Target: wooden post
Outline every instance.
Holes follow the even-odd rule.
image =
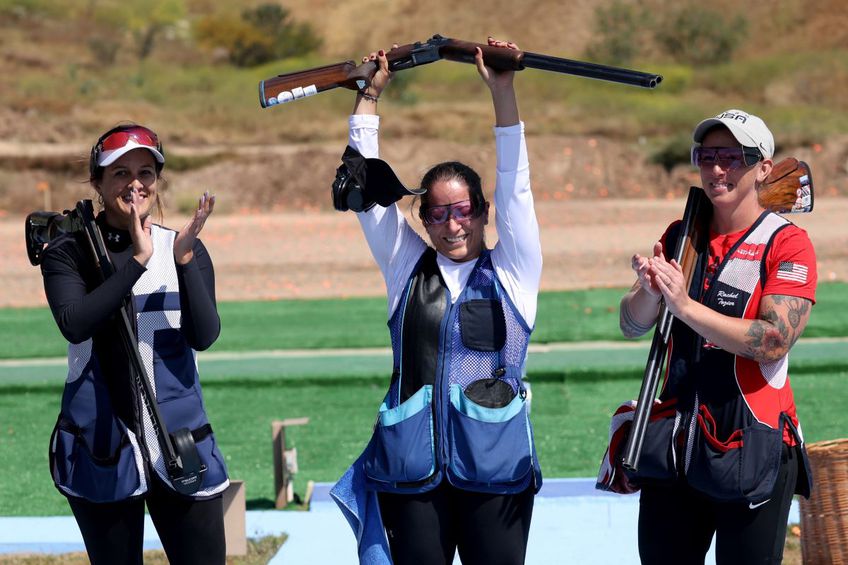
[[[275,498],[275,507],[280,510],[293,500],[293,486],[291,480],[296,467],[295,453],[287,448],[285,437],[285,427],[308,424],[309,418],[294,418],[290,419],[272,421],[272,445],[274,466]],[[287,465],[286,459],[288,451],[288,457],[294,459]]]
[[[36,184],[36,190],[43,194],[43,210],[48,211],[52,209],[51,193],[51,189],[50,185],[48,181],[41,181]]]
[[[246,521],[246,501],[244,481],[231,479],[229,487],[223,493],[224,522],[226,551],[226,555],[242,556],[247,554]]]

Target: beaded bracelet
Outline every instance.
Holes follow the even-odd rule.
[[[378,102],[379,96],[373,96],[368,94],[364,91],[360,91],[359,94],[362,98],[371,102],[376,103]]]

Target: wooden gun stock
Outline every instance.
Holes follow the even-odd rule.
[[[447,38],[437,35],[425,42],[418,42],[393,48],[387,54],[390,71],[407,69],[444,59],[457,62],[474,64],[477,47],[481,48],[485,64],[497,70],[510,70],[519,71],[525,68],[533,68],[650,88],[656,87],[663,79],[660,75],[543,55]],[[341,63],[282,75],[261,81],[259,85],[260,105],[264,108],[309,96],[338,87],[359,90],[366,88],[377,69],[377,62],[371,61],[356,66],[352,60]]]
[[[355,80],[350,76],[356,67],[354,61],[346,61],[341,63],[295,72],[279,75],[259,82],[259,89],[260,103],[263,108],[314,95],[324,91],[339,87],[348,88],[354,90],[358,89]]]
[[[808,163],[789,157],[775,164],[770,174],[759,190],[758,196],[760,204],[766,209],[778,213],[807,213],[813,211],[814,197],[812,176]]]
[[[633,420],[624,450],[622,465],[631,472],[637,471],[651,410],[658,388],[665,358],[673,316],[662,302]],[[776,213],[807,213],[813,210],[813,185],[811,172],[807,163],[790,157],[775,164],[770,174],[759,189],[758,196],[761,205],[766,209]],[[700,187],[691,187],[684,214],[681,233],[683,237],[678,243],[674,257],[682,267],[687,284],[690,289],[698,250],[704,243],[702,238],[706,237],[707,229],[704,223],[708,200]]]

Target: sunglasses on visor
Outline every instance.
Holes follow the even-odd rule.
[[[422,220],[429,225],[437,225],[446,223],[452,216],[456,222],[466,222],[478,215],[475,210],[473,205],[470,200],[464,200],[444,205],[434,206],[426,208],[421,212]]]
[[[103,153],[117,150],[125,146],[131,141],[140,146],[148,147],[162,154],[162,146],[156,134],[151,130],[143,126],[134,125],[132,126],[119,126],[103,134],[92,148],[90,157],[89,166],[90,174],[93,176]]]
[[[118,149],[124,146],[131,140],[140,145],[151,147],[158,150],[159,146],[159,141],[157,136],[154,132],[144,127],[138,126],[125,130],[117,131],[107,136],[100,144],[100,151],[109,151]]]
[[[692,148],[691,157],[692,164],[697,167],[714,166],[717,164],[724,169],[733,169],[751,166],[763,159],[761,152],[758,149],[749,147],[720,147],[722,148],[710,147],[696,146]]]

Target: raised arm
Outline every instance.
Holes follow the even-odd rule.
[[[496,227],[498,234],[498,242],[493,251],[493,261],[500,278],[528,326],[532,327],[535,322],[537,299],[541,276],[542,260],[539,230],[530,183],[529,162],[524,134],[524,125],[520,120],[516,96],[513,84],[514,71],[496,71],[484,64],[481,51],[478,47],[476,58],[478,72],[490,90],[495,113],[495,131],[497,158],[497,173],[494,197],[496,210]],[[492,46],[507,49],[519,49],[514,43],[494,39],[490,37],[487,43]]]
[[[377,70],[371,80],[370,84],[363,90],[357,91],[353,112],[354,115],[373,115],[377,114],[377,104],[380,96],[392,78],[392,74],[389,70],[388,60],[384,50],[380,50],[362,58],[362,62],[377,61]],[[397,47],[397,43],[393,47]]]
[[[497,71],[485,65],[482,50],[477,46],[475,60],[478,72],[490,90],[495,111],[495,127],[506,127],[519,124],[519,115],[516,96],[513,83],[515,72],[511,70]],[[489,37],[487,42],[490,46],[509,49],[518,50],[517,44],[510,42],[502,41]]]
[[[406,281],[418,258],[426,247],[425,243],[407,223],[396,203],[386,207],[376,205],[367,211],[356,213],[371,252],[380,269],[387,287],[388,309],[390,316],[396,307]],[[379,157],[379,140],[378,136],[380,119],[376,113],[378,100],[391,78],[385,51],[381,50],[363,58],[363,62],[370,60],[378,61],[378,69],[368,87],[363,91],[357,92],[352,115],[349,120],[349,145],[359,151],[365,158]]]
[[[181,330],[189,345],[195,350],[202,351],[209,348],[219,336],[221,326],[216,303],[214,270],[212,261],[204,245],[199,239],[195,239],[192,252],[192,259],[184,265],[178,263],[176,268],[178,277],[182,320]]]
[[[75,246],[70,236],[60,242],[53,243],[47,248],[41,266],[45,291],[53,315],[62,334],[70,343],[81,343],[103,329],[105,325],[119,309],[135,283],[145,271],[145,267],[132,257],[103,283],[91,288],[81,271],[85,271],[89,280],[96,280],[98,275],[92,262],[83,256],[82,247]]]

